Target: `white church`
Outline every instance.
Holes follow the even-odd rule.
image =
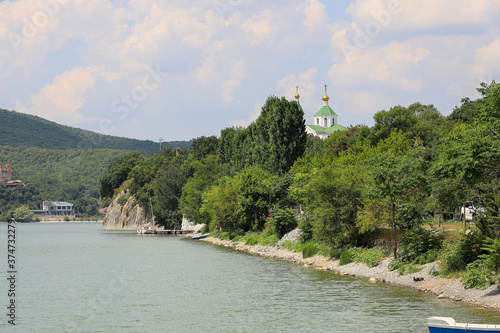
[[[312,134],[321,138],[324,139],[328,138],[328,136],[335,132],[342,131],[346,131],[347,128],[337,123],[337,114],[333,110],[328,104],[329,100],[326,90],[326,84],[325,86],[325,93],[322,99],[323,101],[323,105],[314,115],[314,124],[310,125],[306,125],[306,131],[308,134]],[[295,98],[301,109],[302,107],[299,101],[300,96],[298,92],[298,85],[297,90]]]

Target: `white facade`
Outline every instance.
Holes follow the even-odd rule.
[[[72,215],[73,213],[73,204],[66,202],[65,202],[44,201],[43,204],[43,210],[46,214],[53,215]]]

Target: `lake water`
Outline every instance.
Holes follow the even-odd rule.
[[[433,315],[453,317],[462,322],[499,323],[498,311],[480,309],[394,286],[381,284],[371,284],[367,280],[340,276],[269,258],[254,256],[206,243],[172,236],[140,235],[134,232],[102,231],[97,223],[56,223],[52,224],[16,224],[16,326],[8,325],[8,319],[7,224],[0,224],[2,281],[0,285],[2,311],[0,332],[305,332],[420,332],[426,330],[426,318]]]

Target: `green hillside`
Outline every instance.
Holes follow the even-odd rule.
[[[26,188],[1,189],[0,194],[0,212],[14,209],[21,205],[25,205],[32,209],[38,209],[42,200],[69,201],[75,205],[75,210],[81,215],[97,215],[99,192],[99,180],[110,162],[120,156],[128,152],[127,150],[96,149],[53,150],[37,148],[11,147],[0,146],[0,165],[9,164],[13,170],[12,178],[21,180],[26,184]],[[30,197],[21,194],[28,190],[32,193]],[[8,194],[11,199],[2,201]],[[13,197],[11,192],[19,193]]]
[[[19,147],[27,147],[62,150],[83,148],[92,149],[123,149],[137,151],[148,154],[159,152],[159,143],[148,140],[140,140],[99,134],[89,131],[58,124],[39,117],[8,110],[0,109],[0,145],[4,146]],[[164,147],[179,148],[190,148],[191,141],[174,141],[162,143]]]
[[[140,140],[104,135],[55,123],[36,116],[0,109],[0,165],[10,165],[13,170],[12,179],[18,179],[25,183],[27,187],[8,188],[0,185],[0,221],[7,218],[10,212],[21,206],[27,206],[31,209],[39,209],[42,200],[61,201],[68,201],[74,204],[74,209],[78,216],[94,216],[98,214],[99,204],[99,181],[109,163],[118,157],[131,151],[137,151],[148,157],[159,152],[159,143],[148,140]],[[191,141],[163,142],[162,148],[190,148]]]

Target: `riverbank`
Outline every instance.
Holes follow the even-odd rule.
[[[396,270],[389,271],[388,266],[391,258],[384,259],[378,266],[369,268],[366,264],[360,263],[352,263],[345,265],[339,266],[339,260],[332,260],[319,255],[309,258],[303,258],[302,253],[297,253],[280,247],[256,245],[254,246],[245,245],[244,242],[235,242],[228,240],[222,240],[212,237],[206,237],[203,241],[256,255],[279,259],[288,261],[318,270],[327,271],[337,274],[346,275],[365,278],[374,283],[389,283],[436,295],[438,298],[467,303],[479,307],[485,307],[500,310],[500,291],[497,284],[483,290],[479,289],[465,289],[462,285],[460,279],[448,279],[437,276],[430,275],[430,270],[438,264],[431,263],[420,266],[420,270],[418,272],[405,275],[400,275]]]

